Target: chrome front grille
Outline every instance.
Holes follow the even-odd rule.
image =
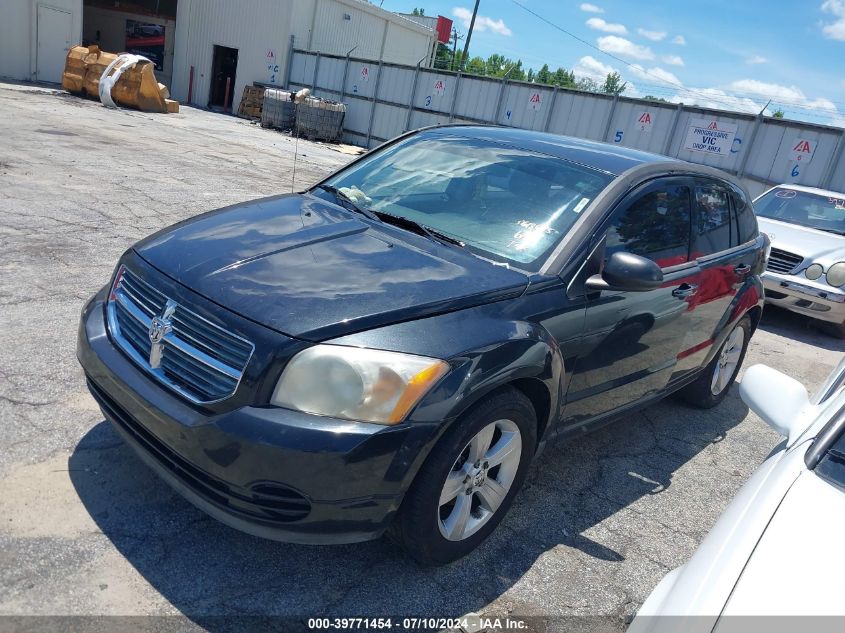
[[[777,248],[772,248],[767,266],[768,271],[785,274],[790,273],[798,267],[803,262],[803,258],[799,255]]]
[[[108,303],[108,318],[110,331],[115,341],[133,360],[167,386],[194,403],[210,403],[225,399],[235,392],[255,347],[252,343],[214,324],[170,299],[124,267],[120,267]]]

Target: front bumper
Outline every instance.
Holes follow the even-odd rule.
[[[435,439],[438,425],[421,423],[403,424],[393,427],[324,418],[273,407],[243,406],[222,414],[192,406],[156,382],[112,344],[105,325],[104,291],[85,305],[79,329],[77,356],[84,370],[90,390],[108,420],[148,466],[190,502],[222,522],[247,533],[276,540],[303,543],[347,543],[377,538],[386,530],[420,462]]]
[[[822,284],[815,284],[808,280],[802,280],[792,275],[785,275],[767,271],[762,276],[764,287],[766,291],[766,302],[817,319],[829,322],[838,323],[845,323],[845,292],[839,289],[835,289]]]

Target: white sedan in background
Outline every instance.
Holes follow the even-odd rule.
[[[812,399],[801,383],[765,365],[755,365],[746,371],[740,387],[741,396],[750,409],[786,438],[745,484],[687,563],[669,573],[650,594],[629,628],[629,633],[646,633],[668,631],[701,631],[754,630],[755,619],[725,617],[730,616],[807,616],[832,615],[845,616],[845,387],[845,358]],[[814,618],[811,624],[788,620],[793,631],[845,630],[845,619]]]
[[[771,241],[771,250],[766,271],[762,276],[767,302],[826,323],[832,334],[845,339],[845,193],[794,185],[778,185],[754,200],[754,209],[758,219],[759,230],[768,235]]]

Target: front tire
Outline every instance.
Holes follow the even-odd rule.
[[[505,388],[497,392],[462,416],[434,447],[406,496],[390,531],[390,536],[402,546],[410,556],[423,565],[442,565],[461,558],[477,547],[495,529],[506,513],[523,482],[536,447],[537,421],[532,404],[523,393],[513,388]]]
[[[751,323],[749,317],[743,317],[727,337],[716,355],[696,380],[678,392],[679,397],[686,402],[699,408],[708,409],[717,406],[726,396],[740,369],[746,353],[751,333]]]

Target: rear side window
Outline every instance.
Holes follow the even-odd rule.
[[[626,251],[649,258],[664,268],[688,262],[689,250],[690,216],[690,188],[682,185],[663,185],[642,194],[626,205],[612,218],[606,241],[606,252],[607,256],[617,251]]]
[[[758,227],[755,213],[752,205],[745,193],[736,188],[732,188],[732,197],[736,219],[738,236],[736,242],[738,244],[744,244],[756,238],[758,234]]]
[[[839,438],[833,443],[817,465],[815,469],[816,474],[835,486],[837,486],[845,491],[845,433],[840,433]]]
[[[720,185],[707,183],[696,186],[695,191],[695,205],[693,221],[692,258],[698,258],[730,249],[732,245],[732,233],[731,210],[728,191]]]

